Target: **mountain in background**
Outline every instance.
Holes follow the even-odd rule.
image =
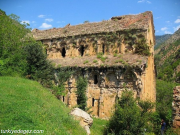
[[[164,34],[166,35],[156,36],[155,37],[156,41],[155,48],[156,49],[163,43],[172,36],[170,35],[172,34]]]
[[[168,38],[167,39],[167,35],[161,36],[161,39],[165,38],[164,39],[164,43],[163,40],[156,49],[155,47],[155,62],[157,71],[157,75],[158,79],[161,79],[167,81],[174,81],[180,83],[180,29],[175,32],[175,33],[171,35],[170,34]],[[159,39],[160,37],[158,37],[158,41]]]

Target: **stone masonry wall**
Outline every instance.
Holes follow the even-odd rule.
[[[173,105],[172,103],[173,109],[173,127],[178,128],[180,128],[180,86],[176,86],[173,90]]]
[[[55,63],[56,67],[68,67],[75,71],[74,73],[68,81],[66,85],[66,95],[61,97],[61,100],[66,103],[69,107],[73,107],[77,105],[76,87],[76,83],[78,76],[85,76],[88,80],[88,85],[86,90],[87,102],[87,107],[91,107],[92,115],[102,118],[107,118],[111,116],[116,99],[121,97],[121,94],[124,89],[124,84],[126,84],[127,89],[134,91],[134,96],[144,100],[150,100],[155,103],[156,99],[155,78],[154,59],[154,45],[155,43],[153,17],[152,12],[146,12],[138,15],[130,15],[110,18],[111,20],[94,23],[88,23],[72,26],[68,25],[63,28],[53,29],[40,31],[36,29],[32,31],[33,37],[37,40],[42,42],[48,56],[48,59]],[[146,50],[145,48],[141,49],[142,45],[146,45],[149,50],[150,55],[139,54],[137,49],[139,46],[141,51]]]
[[[131,90],[133,91],[134,95],[135,98],[140,97],[142,90],[144,81],[141,76],[144,76],[144,72],[145,68],[141,69],[116,67],[117,68],[111,67],[107,68],[88,68],[87,70],[78,68],[73,70],[75,71],[75,72],[68,81],[66,86],[67,94],[65,97],[61,98],[62,101],[66,103],[69,107],[73,107],[77,105],[77,97],[75,93],[76,89],[77,91],[76,85],[77,77],[82,76],[86,77],[88,81],[88,85],[86,90],[87,102],[87,107],[91,107],[92,115],[102,118],[109,118],[113,112],[115,103],[117,98],[120,98],[121,96],[122,91],[126,89]]]

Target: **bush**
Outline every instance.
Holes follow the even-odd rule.
[[[124,135],[124,134],[128,135],[137,134],[141,134],[145,132],[145,129],[151,131],[152,129],[150,125],[150,108],[151,110],[153,106],[151,102],[147,101],[140,101],[138,102],[139,106],[137,104],[137,99],[135,99],[134,100],[132,91],[126,91],[123,91],[121,99],[118,102],[115,107],[115,111],[108,124],[107,123],[107,128],[104,133],[106,135],[110,133],[113,134]]]
[[[49,87],[52,85],[52,80],[54,80],[54,70],[50,62],[46,59],[46,55],[44,54],[42,46],[38,43],[37,42],[34,42],[30,43],[24,47],[24,52],[27,63],[26,75],[31,79],[37,80],[39,82],[44,86]]]
[[[56,96],[65,96],[66,94],[65,90],[65,86],[64,86],[66,81],[68,80],[73,73],[73,71],[68,68],[64,67],[65,68],[61,68],[57,69],[56,73],[55,77],[56,76],[55,82],[56,80],[57,83],[56,84],[58,85],[54,86],[53,90],[54,90]]]
[[[138,55],[142,55],[149,56],[150,54],[150,50],[146,42],[146,40],[147,39],[143,38],[139,40],[138,39],[137,45],[135,47],[135,53],[140,54]]]
[[[160,118],[165,120],[167,124],[167,126],[170,126],[172,123],[172,107],[173,95],[172,97],[173,93],[173,89],[176,85],[175,83],[163,81],[161,80],[157,80],[156,83],[156,110],[159,115]]]
[[[24,35],[26,35],[31,31],[25,27],[29,26],[27,25],[29,24],[21,24],[19,20],[19,17],[13,14],[12,14],[8,16],[6,14],[4,11],[0,10],[0,53],[0,73],[1,77],[3,75],[20,76],[23,74],[24,74],[26,66],[26,62],[22,52],[23,52],[23,46],[25,46],[27,42],[25,41],[29,39],[30,38]]]

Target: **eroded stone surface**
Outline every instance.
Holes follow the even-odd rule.
[[[180,86],[176,86],[173,90],[173,101],[172,105],[173,109],[173,126],[177,128],[180,128]]]
[[[35,38],[43,43],[48,55],[48,59],[54,62],[57,68],[60,67],[70,67],[74,72],[66,84],[66,95],[60,99],[70,107],[73,107],[77,105],[77,95],[75,94],[77,90],[76,83],[79,76],[87,77],[88,85],[86,90],[87,102],[87,107],[91,107],[92,115],[102,118],[109,118],[114,110],[114,105],[117,99],[121,97],[122,91],[126,88],[133,91],[135,97],[145,100],[149,99],[154,103],[156,99],[155,78],[154,57],[154,43],[155,45],[154,30],[153,17],[151,12],[147,12],[136,15],[128,15],[117,17],[112,17],[111,20],[93,23],[88,23],[72,26],[68,24],[66,27],[62,28],[45,30],[42,31],[35,29],[31,32]],[[144,39],[150,51],[150,56],[139,55],[137,53],[136,47]],[[99,56],[100,52],[102,56]]]
[[[90,135],[90,127],[91,127],[93,123],[93,119],[91,118],[89,114],[82,110],[78,108],[74,108],[71,112],[70,114],[74,116],[75,119],[80,121],[80,125],[85,129],[88,135]]]

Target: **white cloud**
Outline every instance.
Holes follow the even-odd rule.
[[[37,17],[42,18],[46,17],[44,16],[46,15],[40,15]]]
[[[177,31],[180,27],[180,25],[176,26],[178,27],[173,27],[174,31]]]
[[[57,23],[65,23],[65,21],[57,21]]]
[[[22,20],[21,23],[24,24],[22,23],[26,23],[30,24],[30,21],[28,20]]]
[[[34,21],[32,21],[32,23],[37,23]]]
[[[54,20],[50,18],[49,18],[44,20],[47,22],[52,22]]]
[[[39,28],[46,29],[51,28],[53,26],[51,24],[43,23],[42,24]]]
[[[148,0],[139,0],[138,3],[146,3],[150,4],[152,3]]]
[[[157,17],[154,19],[160,19],[162,17]]]
[[[166,23],[170,23],[170,21],[166,21]]]
[[[146,0],[142,0],[138,1],[138,3],[141,3],[145,1]]]
[[[160,31],[165,31],[169,28],[166,27],[164,27],[160,29],[162,30]]]
[[[172,34],[172,32],[168,31],[164,31],[165,34]]]
[[[180,19],[178,19],[174,22],[176,23],[180,23]]]
[[[149,1],[146,2],[149,4],[151,4],[151,2]]]

